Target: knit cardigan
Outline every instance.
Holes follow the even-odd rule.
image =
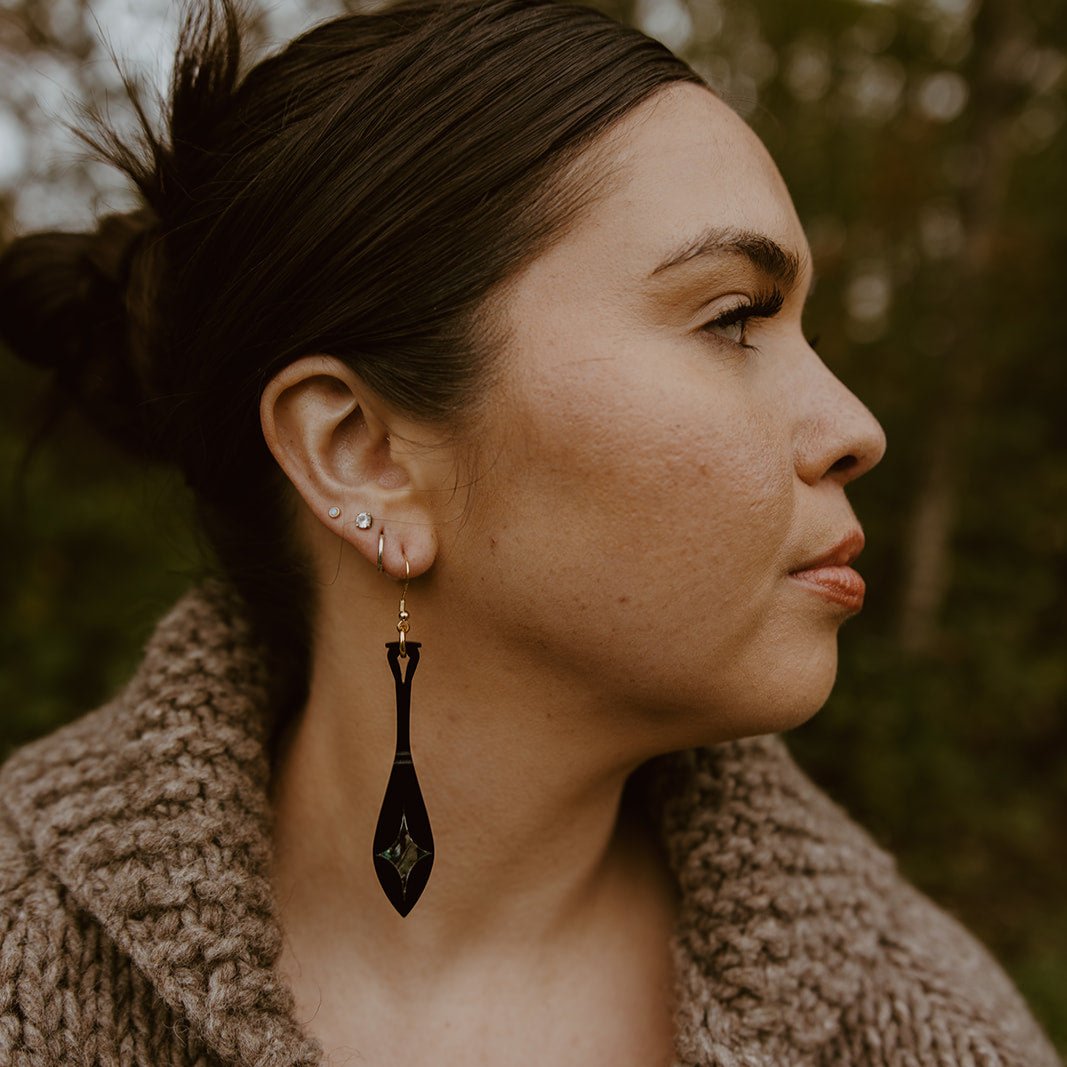
[[[219,1067],[291,1067],[325,1063],[324,1048],[297,1018],[294,996],[274,968],[283,942],[269,875],[272,843],[266,718],[270,676],[238,594],[218,578],[209,578],[187,591],[157,622],[134,674],[109,702],[12,751],[0,767],[0,1066],[5,1067]],[[887,1067],[1063,1067],[1055,1051],[1000,965],[976,938],[899,874],[893,858],[802,772],[777,734],[656,756],[638,775],[682,900],[670,947],[675,973],[675,1067],[805,1067],[877,1064]]]

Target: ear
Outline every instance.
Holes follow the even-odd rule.
[[[446,464],[427,438],[419,439],[419,426],[404,420],[403,424],[343,361],[329,355],[317,354],[301,357],[278,372],[265,387],[260,400],[260,423],[269,448],[313,515],[376,566],[380,533],[384,531],[383,570],[396,578],[405,578],[405,556],[413,577],[428,570],[437,555],[438,544],[435,515],[429,502],[440,485]],[[357,527],[356,516],[364,511],[374,517],[369,529]],[[338,517],[329,516],[331,507],[341,508]]]

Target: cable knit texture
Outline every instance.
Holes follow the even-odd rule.
[[[0,1067],[162,1067],[168,1065],[271,1067],[324,1064],[324,1049],[296,1017],[293,994],[273,969],[282,944],[269,878],[272,841],[266,713],[270,682],[265,651],[252,639],[242,599],[224,582],[212,578],[189,590],[158,622],[135,674],[108,703],[15,750],[0,767]],[[1061,1061],[999,963],[959,922],[901,878],[892,857],[801,771],[777,734],[658,756],[635,778],[653,812],[683,903],[671,944],[675,968],[675,1067],[839,1067],[850,1064],[892,1067],[1062,1067]]]

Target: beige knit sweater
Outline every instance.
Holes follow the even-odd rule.
[[[235,593],[214,579],[188,591],[158,623],[135,675],[111,701],[13,752],[0,768],[0,1066],[321,1065],[324,1050],[295,1017],[293,995],[271,968],[282,946],[269,881],[271,834],[264,704],[270,682]],[[731,1067],[874,1064],[890,1067],[1061,1067],[1059,1058],[998,963],[959,923],[902,879],[889,856],[797,767],[778,735],[659,756],[640,778],[682,893],[682,910],[671,945],[676,969],[676,1065]]]

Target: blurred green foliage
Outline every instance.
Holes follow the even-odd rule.
[[[805,320],[827,365],[871,408],[887,432],[888,452],[879,467],[848,489],[868,537],[859,565],[869,585],[865,611],[842,626],[837,686],[824,710],[788,737],[799,762],[894,854],[912,881],[962,920],[1001,959],[1062,1052],[1067,1052],[1067,611],[1067,318],[1063,313],[1067,231],[1065,103],[1067,0],[901,0],[897,3],[674,0],[601,0],[596,5],[641,26],[687,57],[763,136],[789,184],[816,256],[817,280]],[[153,622],[188,584],[198,556],[185,487],[171,472],[135,467],[71,418],[41,451],[20,498],[12,491],[1,521],[8,565],[3,572],[2,752],[101,701],[131,672]],[[12,472],[29,435],[40,377],[5,357],[0,360],[0,459]]]

